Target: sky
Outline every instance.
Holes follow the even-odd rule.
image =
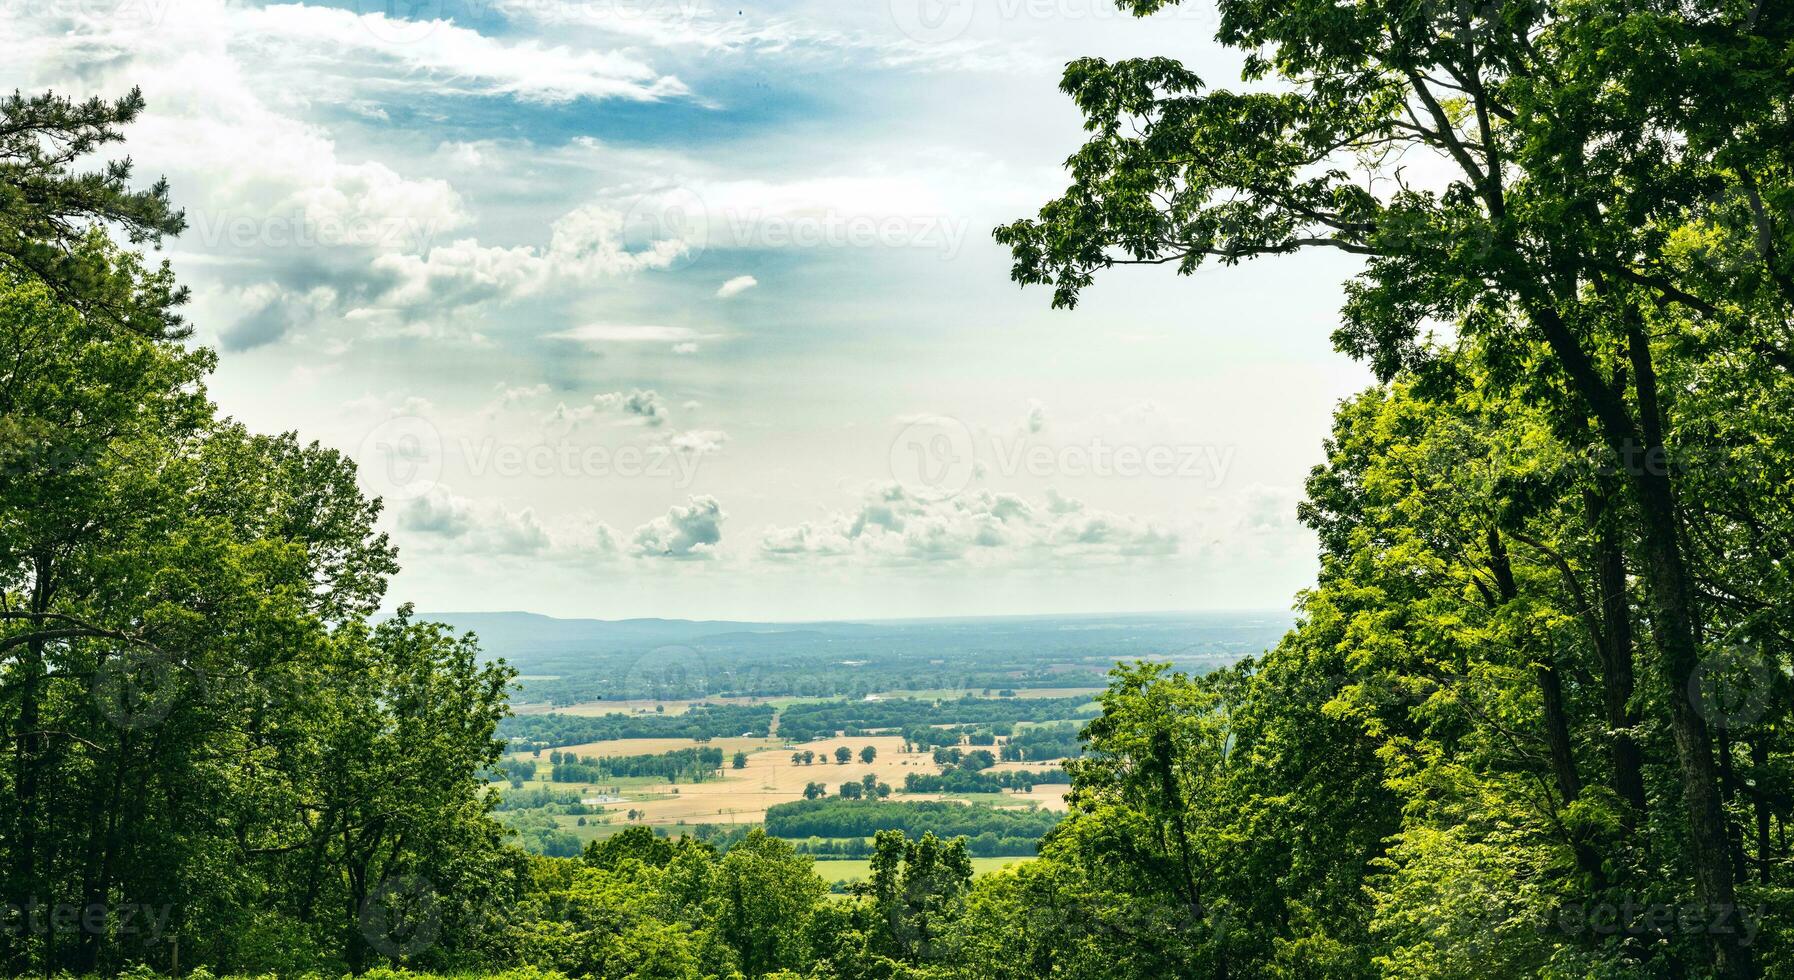
[[[114,98],[139,85],[150,105],[124,144],[144,180],[165,174],[190,228],[162,250],[193,294],[194,339],[220,352],[210,391],[223,412],[262,432],[292,431],[353,456],[401,555],[389,599],[434,611],[520,609],[560,616],[790,619],[1285,608],[1315,574],[1314,541],[1294,515],[1337,401],[1369,383],[1366,371],[1329,347],[1350,257],[1300,254],[1180,277],[1165,269],[1115,269],[1100,277],[1076,311],[1051,311],[1048,291],[1015,287],[991,228],[1030,214],[1067,184],[1061,162],[1081,143],[1080,119],[1056,83],[1072,57],[1177,56],[1217,87],[1238,83],[1239,56],[1212,43],[1213,9],[1194,3],[1136,21],[1098,0],[840,0],[364,0],[360,4],[248,3],[235,0],[23,0],[0,6],[9,48],[0,86]]]

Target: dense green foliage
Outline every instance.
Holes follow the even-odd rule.
[[[723,751],[719,748],[703,747],[658,753],[622,756],[576,756],[572,753],[551,753],[550,780],[554,782],[574,782],[591,783],[615,777],[654,777],[674,783],[681,781],[696,782],[712,777],[723,766]]]
[[[1171,58],[1073,61],[1063,79],[1090,136],[1068,163],[1073,184],[1034,218],[999,229],[1019,283],[1052,285],[1056,305],[1074,305],[1105,267],[1165,263],[1180,271],[1317,247],[1359,257],[1334,343],[1372,366],[1383,384],[1342,406],[1302,516],[1321,536],[1323,568],[1295,633],[1264,659],[1187,684],[1140,681],[1141,705],[1163,698],[1166,727],[1138,744],[1145,768],[1111,771],[1099,756],[1072,765],[1081,810],[1094,784],[1137,799],[1169,850],[1157,888],[1180,897],[1185,918],[1230,926],[1190,934],[1168,972],[1404,976],[1752,976],[1787,969],[1789,754],[1789,475],[1794,472],[1794,221],[1794,7],[1772,3],[1546,2],[1446,3],[1220,0],[1217,40],[1244,56],[1246,89],[1215,89]],[[1111,699],[1092,733],[1136,727]],[[1055,844],[1081,836],[1075,816]],[[1133,0],[1137,14],[1174,4]]]
[[[1005,740],[998,753],[1000,761],[1020,761],[1067,758],[1075,757],[1081,754],[1082,748],[1078,736],[1078,726],[1074,724],[1033,725],[1018,731]]]
[[[369,626],[395,552],[372,525],[380,507],[357,492],[352,463],[291,436],[257,436],[215,415],[202,387],[212,354],[184,347],[165,311],[173,286],[97,233],[0,259],[0,340],[7,372],[0,390],[0,449],[7,477],[0,491],[0,734],[9,750],[0,774],[1,885],[10,914],[33,909],[102,910],[81,930],[22,927],[0,936],[8,969],[110,968],[141,960],[168,965],[176,936],[189,962],[252,968],[292,941],[357,966],[369,957],[359,918],[390,882],[423,874],[473,901],[514,858],[500,850],[481,773],[497,760],[508,668],[482,665],[471,641],[400,614]],[[41,137],[46,147],[92,145],[97,108],[69,109],[54,101],[7,108],[74,131]],[[103,212],[161,221],[157,196],[118,196],[114,180],[70,179]],[[26,193],[5,224],[26,233],[58,217],[21,214],[38,200]],[[91,302],[63,302],[56,293],[78,287]],[[55,197],[50,206],[80,213],[81,203]],[[452,909],[445,930],[463,927]]]
[[[581,842],[575,834],[563,829],[546,809],[526,812],[502,811],[497,815],[500,822],[516,834],[515,843],[530,854],[554,857],[576,857],[582,850]]]
[[[944,768],[939,774],[910,773],[905,775],[903,790],[908,793],[991,793],[1009,789],[1029,791],[1036,785],[1066,785],[1070,782],[1069,774],[1061,769],[1039,770],[969,771],[963,768]]]
[[[500,811],[507,810],[535,809],[549,806],[578,807],[581,793],[570,789],[530,789],[508,788],[501,791],[495,809]],[[572,809],[567,809],[563,812],[580,812]]]
[[[882,830],[901,830],[915,837],[928,832],[940,837],[975,836],[988,832],[1004,837],[1038,840],[1058,822],[1060,815],[1041,809],[1003,809],[990,806],[931,801],[889,802],[824,799],[781,803],[769,808],[764,822],[768,833],[786,839],[871,837]]]
[[[131,244],[157,243],[185,229],[185,215],[170,206],[166,182],[158,181],[147,190],[131,189],[132,166],[128,158],[114,158],[94,171],[70,172],[70,163],[122,139],[121,127],[135,120],[146,104],[135,89],[112,103],[96,98],[77,103],[51,93],[26,97],[18,93],[0,99],[0,265],[6,268],[10,282],[39,284],[59,303],[72,307],[87,319],[148,337],[165,339],[186,335],[178,310],[188,297],[185,289],[175,286],[166,266],[153,275],[142,275],[105,249],[96,248],[93,232],[102,228],[122,232]]]

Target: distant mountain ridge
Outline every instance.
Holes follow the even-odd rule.
[[[788,624],[711,620],[700,621],[647,618],[617,620],[563,619],[527,612],[500,611],[494,612],[420,612],[416,618],[444,622],[460,632],[471,631],[479,636],[483,650],[491,656],[513,658],[518,655],[635,650],[673,644],[691,644],[732,635],[792,634],[818,632],[818,626],[828,626],[827,632],[849,633],[870,628],[856,624]]]

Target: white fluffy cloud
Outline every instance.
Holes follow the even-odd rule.
[[[408,20],[308,4],[278,4],[234,11],[246,39],[276,60],[315,61],[315,55],[328,55],[326,62],[353,66],[365,75],[376,71],[389,84],[458,89],[468,94],[505,95],[532,102],[559,103],[583,98],[653,101],[690,95],[688,88],[675,77],[658,73],[647,63],[619,52],[546,45],[534,40],[507,40],[488,36],[446,20]]]
[[[1088,509],[1081,503],[1049,491],[1045,502],[1036,504],[1014,494],[979,491],[939,502],[919,497],[897,484],[886,484],[869,490],[856,509],[822,521],[767,529],[760,540],[760,555],[773,559],[850,556],[872,562],[966,561],[984,564],[997,564],[1029,558],[1073,558],[1082,559],[1167,557],[1177,553],[1180,539],[1175,532],[1140,518]]]
[[[564,431],[573,429],[606,414],[619,415],[626,421],[656,428],[665,424],[669,417],[668,409],[659,393],[653,390],[636,389],[627,393],[621,392],[603,393],[595,396],[589,404],[571,407],[561,402],[544,420],[544,425],[551,429]]]
[[[721,539],[721,526],[726,517],[715,497],[695,496],[690,498],[688,505],[674,505],[668,513],[637,528],[632,535],[631,552],[639,557],[685,560],[715,558]]]
[[[439,487],[408,502],[398,512],[398,528],[414,535],[453,543],[458,551],[491,556],[533,556],[548,551],[554,542],[528,506],[514,512],[493,501],[472,501]]]
[[[188,217],[189,229],[174,245],[181,256],[204,256],[230,285],[220,289],[198,282],[199,320],[228,351],[254,349],[325,323],[433,339],[468,335],[456,314],[469,306],[527,296],[553,285],[579,286],[593,279],[664,267],[688,249],[676,236],[624,246],[623,215],[632,202],[593,201],[571,209],[550,225],[547,243],[487,244],[467,232],[476,219],[444,173],[484,184],[487,177],[465,172],[482,160],[481,146],[462,144],[446,157],[385,153],[360,141],[348,152],[320,119],[332,107],[376,123],[392,118],[385,106],[414,103],[418,98],[504,98],[545,104],[588,98],[651,101],[686,97],[686,86],[619,47],[489,35],[451,21],[411,21],[311,4],[242,5],[220,0],[186,0],[179,4],[0,8],[0,25],[21,55],[4,70],[5,85],[113,95],[138,84],[150,99],[150,110],[129,129],[129,151],[144,172],[167,174]],[[279,292],[279,302],[254,302],[242,283],[257,274]]]
[[[666,441],[666,446],[674,452],[696,456],[711,455],[721,451],[723,445],[728,439],[727,433],[716,430],[689,430],[671,435]]]
[[[526,385],[511,385],[501,382],[494,386],[494,397],[481,409],[481,415],[488,418],[494,417],[516,405],[546,396],[550,390],[547,384],[541,383]]]
[[[732,277],[721,285],[717,291],[716,297],[726,299],[731,298],[757,286],[758,282],[754,276],[748,275]]]
[[[626,394],[621,392],[600,394],[594,398],[594,403],[603,410],[620,412],[625,416],[636,419],[649,426],[656,427],[663,425],[667,419],[667,407],[658,392],[651,390],[636,389]]]
[[[576,285],[594,279],[665,268],[685,252],[686,243],[675,239],[661,239],[634,250],[623,242],[623,216],[600,205],[588,205],[569,212],[553,224],[549,243],[543,248],[532,246],[487,246],[472,238],[463,239],[419,253],[391,252],[375,257],[373,269],[389,277],[391,283],[375,301],[377,305],[411,311],[469,305],[485,301],[520,298],[555,284]],[[583,340],[578,329],[560,336]]]

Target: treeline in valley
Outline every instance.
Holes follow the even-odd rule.
[[[773,707],[762,705],[697,704],[678,714],[605,714],[599,715],[539,714],[507,717],[498,730],[513,750],[546,749],[619,739],[640,738],[688,738],[700,740],[738,736],[766,737],[774,712]]]
[[[914,836],[929,832],[945,839],[991,832],[1001,837],[1038,841],[1059,822],[1059,814],[1036,808],[1001,808],[983,805],[936,801],[881,802],[832,798],[780,803],[768,808],[764,824],[768,833],[781,838],[869,838],[883,830],[902,830]]]
[[[832,736],[839,732],[852,736],[879,730],[918,730],[938,725],[985,725],[999,723],[1061,721],[1089,713],[1091,701],[1088,697],[1048,698],[981,698],[968,695],[957,699],[939,700],[896,698],[874,701],[841,701],[799,702],[780,712],[779,731],[781,737],[801,741]]]
[[[550,756],[550,781],[566,783],[591,783],[615,777],[652,777],[674,782],[697,782],[713,777],[723,766],[723,750],[712,747],[697,747],[660,753],[623,756],[576,756],[572,753],[552,752]]]
[[[1070,774],[1061,769],[1039,770],[971,771],[956,767],[948,767],[937,774],[909,773],[904,776],[903,790],[907,793],[981,793],[1000,792],[1007,789],[1030,791],[1037,785],[1067,785],[1070,781]]]

